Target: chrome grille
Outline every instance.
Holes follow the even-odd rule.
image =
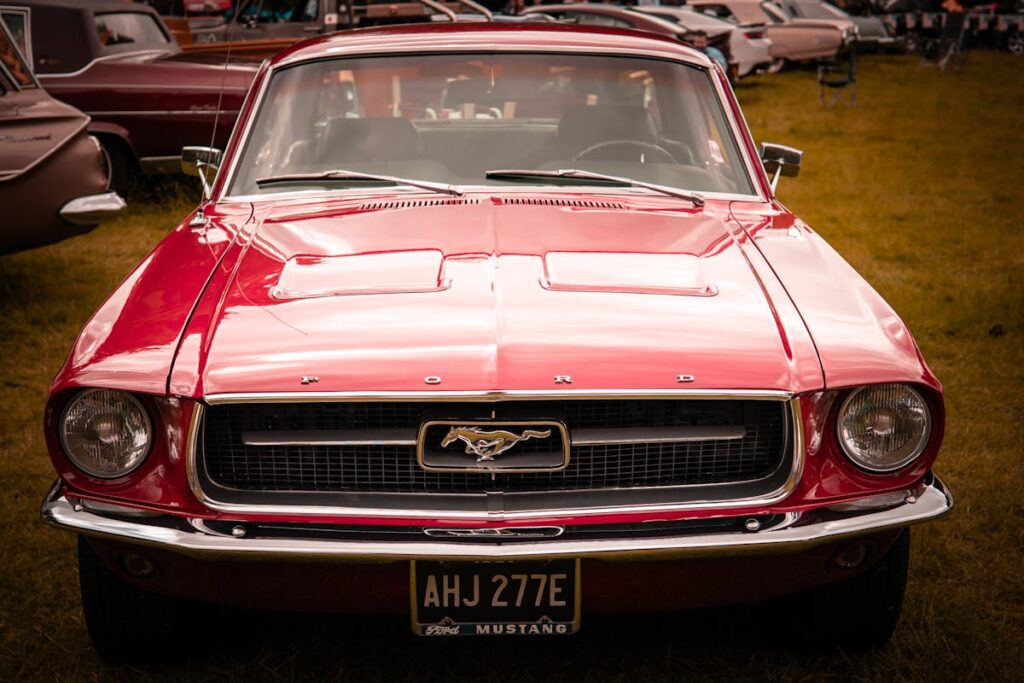
[[[784,401],[731,399],[591,399],[492,402],[252,403],[213,405],[205,410],[201,443],[201,470],[207,484],[217,490],[254,493],[449,494],[530,493],[734,484],[764,480],[780,470],[789,460],[788,404]],[[549,419],[564,422],[572,439],[573,430],[609,428],[707,427],[740,426],[742,437],[664,443],[639,441],[630,443],[572,445],[569,467],[557,472],[492,474],[424,471],[417,463],[415,445],[253,445],[244,443],[243,434],[335,430],[393,430],[397,434],[414,433],[422,422],[434,419],[489,419]],[[523,453],[537,442],[523,441]]]

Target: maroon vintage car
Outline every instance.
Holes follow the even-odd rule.
[[[765,143],[758,154],[724,74],[705,56],[674,40],[622,29],[479,23],[355,30],[296,45],[263,66],[226,151],[188,148],[182,164],[202,178],[208,198],[157,246],[88,322],[49,391],[44,433],[58,479],[41,508],[45,520],[78,533],[82,596],[88,632],[106,658],[136,658],[181,637],[197,614],[183,598],[235,605],[403,615],[419,635],[570,634],[589,615],[709,606],[793,594],[787,606],[810,636],[852,648],[886,643],[897,622],[906,579],[910,525],[946,514],[952,498],[932,470],[944,433],[943,393],[905,325],[875,291],[812,230],[774,199],[774,183],[799,169],[799,151]]]
[[[4,0],[4,5],[29,8],[34,67],[40,82],[53,96],[87,113],[92,119],[89,130],[100,141],[110,160],[113,188],[123,192],[130,178],[139,171],[177,170],[181,147],[192,144],[210,144],[211,138],[225,143],[257,67],[250,65],[224,65],[225,57],[184,57],[154,10],[146,5],[116,1],[96,2],[89,0]]]
[[[108,190],[108,177],[99,145],[87,132],[88,117],[68,105],[55,101],[38,84],[16,41],[0,15],[0,208],[0,254],[42,246],[91,230],[103,220],[115,216],[126,207],[122,197]]]

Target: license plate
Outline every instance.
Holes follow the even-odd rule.
[[[495,562],[457,562],[413,561],[411,565],[411,610],[413,631],[423,636],[485,635],[566,635],[575,633],[579,626],[580,590],[579,562],[575,559],[564,560]]]

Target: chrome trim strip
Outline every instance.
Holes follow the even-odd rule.
[[[194,116],[209,115],[213,116],[218,115],[229,116],[238,114],[239,110],[115,110],[111,111],[90,111],[86,112],[89,116],[96,117],[101,117],[146,116]]]
[[[236,403],[351,402],[360,401],[388,402],[393,401],[454,401],[493,402],[511,400],[594,399],[670,399],[674,398],[699,399],[743,399],[788,400],[794,398],[791,392],[779,390],[711,390],[689,389],[603,389],[581,390],[524,390],[456,391],[451,390],[423,391],[341,392],[220,393],[207,395],[202,400],[209,405]]]
[[[100,56],[91,60],[83,66],[76,70],[68,72],[61,72],[41,74],[38,75],[43,84],[45,89],[50,89],[53,84],[47,84],[46,81],[50,79],[71,78],[82,74],[96,64],[108,61],[115,61],[121,59],[133,57],[140,57],[150,55],[157,56],[165,54],[172,54],[171,49],[145,49],[136,51],[127,51],[114,54]]]
[[[417,441],[415,429],[383,429],[379,430],[289,430],[267,431],[250,431],[241,433],[243,445],[260,447],[273,446],[355,446],[378,445],[415,446]]]
[[[939,479],[931,475],[901,503],[883,510],[863,510],[840,513],[820,509],[786,514],[780,523],[754,531],[707,533],[669,537],[622,539],[529,541],[499,544],[491,540],[480,543],[430,540],[416,542],[339,540],[316,538],[256,538],[234,537],[207,531],[202,521],[169,516],[146,519],[112,518],[71,503],[56,484],[42,505],[41,514],[47,522],[75,532],[130,543],[162,548],[192,556],[214,559],[271,557],[300,560],[319,559],[350,561],[428,559],[496,559],[582,557],[629,559],[650,556],[660,559],[677,556],[788,552],[842,539],[904,527],[941,517],[953,509],[953,497]]]
[[[156,90],[164,90],[176,93],[182,92],[184,86],[178,85],[168,85],[155,83],[149,84],[103,83],[90,85],[94,88],[103,88],[121,90],[141,90],[145,91]],[[208,85],[190,84],[186,87],[189,92],[197,91],[222,92],[221,85]],[[223,92],[232,92],[244,94],[248,91],[248,87],[234,87],[227,85],[223,87]],[[72,87],[77,88],[82,86],[75,84],[51,84],[47,89],[54,88],[58,89]],[[58,74],[45,74],[46,77],[60,75]]]
[[[699,441],[713,441],[736,440],[744,438],[746,434],[746,427],[740,426],[656,427],[598,428],[573,430],[571,440],[572,446],[607,445],[614,445],[640,443],[679,443]]]
[[[186,471],[190,489],[201,503],[215,511],[243,514],[283,514],[301,516],[345,516],[386,518],[469,519],[485,521],[498,521],[543,518],[555,516],[587,516],[609,514],[768,506],[783,500],[796,488],[803,471],[805,455],[804,433],[800,399],[782,391],[726,390],[608,390],[603,392],[587,390],[549,391],[505,391],[483,392],[459,391],[362,393],[358,392],[257,394],[223,394],[207,396],[206,404],[277,402],[371,401],[479,401],[617,398],[636,398],[749,399],[787,401],[790,414],[792,461],[789,476],[779,488],[766,495],[749,498],[715,499],[666,504],[646,504],[488,512],[441,509],[407,509],[304,505],[257,505],[226,503],[214,500],[205,493],[199,480],[197,457],[204,403],[197,403],[192,415],[186,450]]]
[[[437,528],[424,528],[423,533],[429,537],[505,539],[540,538],[554,538],[562,535],[565,530],[563,526],[557,526],[508,527],[491,527],[471,528],[459,527]]]
[[[72,224],[85,227],[94,226],[105,220],[113,218],[120,214],[126,207],[126,202],[114,191],[101,194],[79,197],[69,201],[61,207],[59,213],[62,218]]]

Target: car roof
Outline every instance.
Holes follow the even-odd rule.
[[[472,22],[441,24],[415,24],[344,30],[297,44],[281,52],[270,61],[273,67],[327,57],[374,54],[385,55],[397,52],[516,52],[571,52],[601,54],[612,52],[652,56],[683,61],[706,67],[712,65],[708,57],[673,38],[647,32],[608,27],[536,23],[522,24]]]
[[[47,7],[82,10],[90,10],[98,13],[111,12],[140,12],[151,13],[155,12],[150,6],[140,3],[111,0],[97,2],[93,0],[4,0],[0,4],[11,6],[40,7]]]

